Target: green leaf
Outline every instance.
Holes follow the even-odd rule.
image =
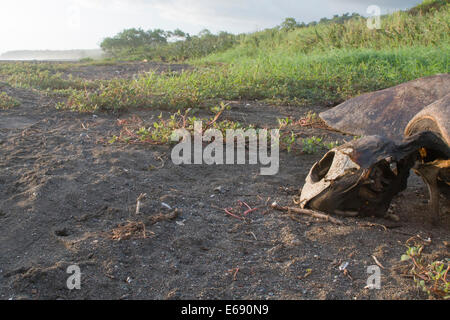
[[[411,259],[412,258],[408,255],[405,254],[401,256],[401,261],[406,261]]]

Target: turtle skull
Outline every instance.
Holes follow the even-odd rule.
[[[406,182],[410,169],[415,162],[408,157],[398,159],[394,156],[399,155],[397,151],[398,146],[390,140],[377,136],[370,136],[346,144],[331,150],[319,161],[313,165],[306,179],[300,198],[302,208],[307,207],[325,212],[348,216],[365,215],[381,215],[385,214],[394,195],[406,188]]]

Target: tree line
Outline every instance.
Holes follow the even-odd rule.
[[[139,60],[141,59],[167,61],[184,61],[188,59],[199,58],[217,52],[222,52],[238,44],[247,35],[243,34],[237,35],[222,31],[216,34],[211,33],[209,30],[205,29],[196,35],[192,35],[179,29],[168,31],[160,29],[151,29],[146,31],[140,28],[126,29],[114,36],[105,38],[100,45],[104,52],[113,58],[129,60]],[[319,22],[314,21],[307,24],[303,22],[297,22],[295,18],[287,18],[279,25],[273,28],[267,29],[276,32],[284,32],[316,25],[320,24],[337,23],[343,23],[349,20],[362,17],[356,13],[351,14],[346,13],[340,16],[335,14],[331,19],[323,18]]]

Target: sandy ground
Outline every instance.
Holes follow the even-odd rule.
[[[136,111],[120,115],[86,114],[55,110],[54,101],[31,90],[13,88],[0,83],[0,89],[22,101],[21,106],[0,112],[0,299],[422,299],[428,297],[415,287],[412,280],[401,275],[405,268],[399,257],[406,251],[405,241],[416,235],[432,240],[423,250],[427,257],[438,259],[449,257],[450,222],[449,203],[443,200],[441,225],[433,227],[428,213],[426,188],[419,178],[411,176],[408,189],[395,198],[391,208],[400,218],[399,223],[377,218],[345,218],[342,227],[303,216],[293,220],[289,215],[269,209],[265,204],[274,201],[284,205],[293,205],[293,197],[297,195],[310,168],[324,154],[306,155],[282,152],[280,156],[280,172],[273,176],[260,176],[260,165],[175,165],[170,161],[170,146],[149,146],[101,143],[119,132],[118,118],[124,119],[136,114],[150,124],[161,111]],[[292,116],[298,119],[309,110],[320,111],[320,106],[307,109],[268,106],[253,102],[231,102],[232,108],[224,116],[244,123],[275,127],[277,117]],[[367,267],[375,264],[373,255],[381,264],[381,290],[365,289],[368,276]],[[236,206],[239,200],[260,208],[241,220],[226,214],[222,208]],[[78,264],[82,273],[80,290],[67,290],[67,266]],[[304,137],[314,135],[335,140],[337,133],[304,127],[298,130]],[[100,74],[99,78],[111,78],[92,66],[92,70],[78,71],[77,76]],[[135,214],[136,200],[142,192],[147,194],[139,214]],[[348,261],[347,273],[339,270],[339,266]],[[139,67],[129,67],[128,74],[138,72]],[[341,140],[351,138],[338,135]]]

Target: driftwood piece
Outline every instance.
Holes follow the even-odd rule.
[[[271,204],[271,208],[281,211],[292,212],[304,215],[306,215],[323,220],[328,221],[334,224],[341,225],[343,225],[343,222],[324,213],[308,209],[305,209],[293,207],[281,206],[275,202]]]

